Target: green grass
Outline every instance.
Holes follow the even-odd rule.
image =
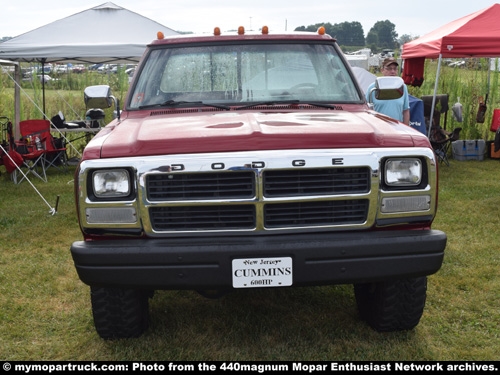
[[[137,339],[106,341],[100,339],[94,329],[90,305],[89,288],[79,280],[73,265],[69,249],[72,242],[81,238],[75,214],[71,173],[51,172],[48,183],[32,181],[52,207],[60,195],[58,214],[50,216],[49,208],[27,182],[15,186],[1,166],[0,192],[0,360],[302,360],[476,360],[497,360],[500,352],[500,260],[498,222],[500,195],[498,176],[500,161],[487,159],[481,162],[474,161],[460,162],[451,159],[450,167],[440,166],[440,204],[434,227],[448,233],[448,243],[443,268],[429,278],[427,305],[420,323],[413,331],[394,333],[377,333],[358,319],[352,286],[337,286],[237,291],[217,300],[207,299],[192,291],[158,291],[150,304],[152,323],[145,335]]]

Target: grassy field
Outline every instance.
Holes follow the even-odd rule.
[[[159,291],[151,303],[152,326],[146,334],[138,339],[107,341],[100,339],[94,329],[88,287],[79,281],[69,251],[70,243],[81,238],[75,214],[72,186],[73,173],[51,172],[48,183],[32,180],[47,204],[26,181],[15,186],[1,166],[0,190],[0,360],[317,360],[472,360],[497,360],[500,352],[500,264],[498,211],[500,199],[499,176],[500,160],[460,162],[451,160],[451,164],[440,168],[440,205],[434,228],[445,231],[449,236],[443,268],[429,278],[427,305],[420,323],[412,332],[378,333],[359,320],[351,285],[288,289],[245,290],[235,292],[217,300],[206,299],[192,291]],[[54,206],[59,195],[58,213],[49,215],[49,209]]]

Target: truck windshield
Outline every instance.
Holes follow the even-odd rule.
[[[153,106],[169,106],[190,103],[194,105],[241,105],[259,102],[268,102],[279,103],[280,101],[338,103],[358,102],[362,100],[349,73],[334,47],[326,44],[297,43],[277,44],[265,43],[261,44],[233,44],[153,49],[147,58],[129,98],[128,109],[137,109]]]

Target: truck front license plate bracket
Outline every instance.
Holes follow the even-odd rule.
[[[291,257],[280,257],[276,258],[245,258],[232,260],[232,282],[234,288],[276,287],[291,286],[293,282],[293,263]]]

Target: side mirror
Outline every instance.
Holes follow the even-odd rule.
[[[404,80],[400,77],[382,77],[377,77],[374,88],[370,92],[369,98],[372,99],[372,93],[374,93],[375,98],[378,100],[390,100],[397,99],[403,96],[404,92]]]
[[[112,95],[110,87],[107,85],[98,85],[85,88],[84,93],[84,101],[87,108],[107,108],[111,107],[114,101],[116,107],[116,115],[119,120],[120,118],[120,110],[118,100]]]

